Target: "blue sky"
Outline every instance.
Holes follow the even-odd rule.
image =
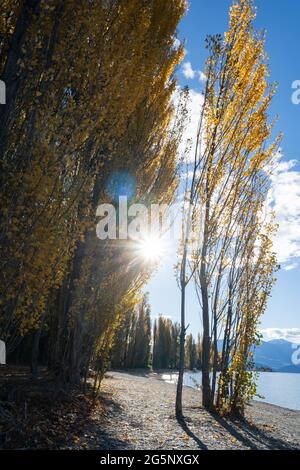
[[[282,131],[284,135],[282,150],[283,156],[279,167],[278,174],[274,176],[272,193],[280,227],[276,243],[279,260],[282,268],[277,275],[277,281],[266,313],[262,319],[262,327],[265,331],[266,338],[281,336],[288,339],[291,334],[288,330],[294,328],[293,340],[298,333],[300,342],[300,258],[300,121],[300,106],[292,103],[292,83],[296,80],[300,80],[300,59],[299,55],[300,33],[299,23],[300,13],[300,0],[256,0],[257,12],[256,27],[267,31],[266,49],[269,56],[270,82],[278,81],[278,90],[270,111],[270,115],[279,115],[280,119],[274,131]],[[179,40],[184,41],[187,52],[182,65],[178,68],[177,75],[180,86],[188,85],[196,93],[191,96],[196,96],[202,89],[200,73],[204,68],[206,53],[204,42],[206,34],[222,33],[228,29],[228,14],[231,0],[190,0],[189,10],[179,27],[178,34]],[[150,295],[153,316],[163,314],[179,321],[180,305],[180,294],[175,280],[173,268],[174,261],[171,257],[162,263],[146,288]],[[200,314],[192,287],[190,285],[187,306],[187,321],[190,325],[190,331],[195,333],[201,329]],[[284,329],[281,332],[274,329]]]

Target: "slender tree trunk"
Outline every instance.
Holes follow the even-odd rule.
[[[177,386],[176,401],[176,416],[179,420],[183,416],[182,409],[182,396],[183,382],[185,359],[185,336],[186,332],[185,325],[185,293],[186,287],[185,282],[183,277],[181,284],[181,323],[180,342],[179,365],[179,369]],[[184,273],[185,275],[185,268]],[[185,260],[184,263],[185,265]]]
[[[31,361],[31,371],[32,375],[37,376],[38,372],[38,364],[39,350],[40,340],[44,324],[44,321],[46,316],[46,312],[44,312],[41,318],[40,326],[38,330],[35,332],[34,337],[32,352]]]
[[[231,322],[232,318],[231,295],[231,289],[230,287],[229,298],[229,303],[225,329],[224,336],[222,352],[221,369],[220,370],[223,382],[221,388],[218,393],[217,406],[221,406],[221,398],[227,398],[229,391],[227,377],[227,373],[229,365],[230,353],[230,344]]]
[[[206,276],[206,266],[207,244],[207,228],[208,218],[207,214],[206,214],[205,229],[201,258],[200,281],[202,304],[203,335],[202,372],[202,403],[205,408],[210,409],[211,407],[211,397],[210,374],[210,359],[211,345],[210,332],[209,309],[208,290]],[[207,205],[206,212],[208,214],[208,202]]]
[[[209,330],[209,321],[208,300],[205,294],[202,296],[203,300],[203,342],[202,365],[202,403],[205,408],[210,409],[211,405],[211,397],[210,374],[210,354],[211,344]]]
[[[217,321],[216,316],[214,313],[213,342],[214,347],[213,356],[212,379],[211,396],[211,408],[214,408],[216,389],[217,380],[218,362],[218,354],[217,333]]]
[[[175,410],[177,419],[181,419],[183,417],[182,402],[182,397],[183,381],[185,362],[185,337],[186,333],[185,320],[185,308],[186,282],[186,269],[187,257],[188,235],[186,235],[185,241],[182,261],[180,277],[181,295],[181,326],[180,335],[179,358],[179,369],[177,386],[176,401],[176,405]],[[188,224],[190,220],[190,211],[189,213]],[[187,234],[190,233],[188,228]]]
[[[210,373],[210,359],[211,347],[210,330],[209,307],[208,289],[207,280],[207,254],[209,230],[209,222],[210,204],[209,193],[210,195],[209,180],[210,169],[209,167],[206,179],[206,192],[205,213],[204,227],[203,242],[201,254],[200,275],[200,283],[202,302],[203,337],[202,370],[202,403],[205,408],[210,409],[211,407],[211,396]]]

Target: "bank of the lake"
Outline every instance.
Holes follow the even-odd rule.
[[[300,449],[300,412],[282,408],[264,403],[254,402],[247,408],[245,421],[232,421],[218,418],[205,411],[200,404],[201,400],[200,392],[190,387],[184,387],[184,407],[185,423],[179,423],[174,416],[174,406],[176,387],[174,383],[166,383],[159,373],[137,372],[109,372],[104,379],[101,396],[103,403],[102,411],[95,412],[93,418],[93,424],[71,448],[100,449],[110,450],[117,449],[167,450],[172,449],[186,450],[205,449]]]

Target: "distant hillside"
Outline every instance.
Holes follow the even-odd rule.
[[[300,373],[300,365],[294,365],[291,360],[294,350],[292,347],[292,343],[282,339],[278,339],[267,342],[263,341],[261,345],[256,348],[254,352],[254,360],[257,368],[268,368],[274,371],[281,372]],[[218,350],[221,351],[223,342],[222,340],[218,342]]]
[[[292,355],[294,351],[290,342],[280,339],[278,340],[274,340],[267,342],[263,342],[260,346],[255,349],[254,358],[256,363],[262,366],[266,366],[278,371],[284,368],[289,367],[295,367],[291,361]]]

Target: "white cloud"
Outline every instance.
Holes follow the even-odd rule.
[[[192,161],[194,160],[199,122],[201,114],[204,98],[202,94],[197,92],[194,90],[190,90],[189,94],[188,111],[188,118],[189,122],[187,128],[185,132],[184,138],[182,143],[184,146],[183,150],[188,149],[186,156],[187,161]]]
[[[297,261],[300,256],[300,172],[295,169],[297,162],[296,160],[281,161],[282,153],[277,154],[278,163],[271,178],[271,188],[269,194],[269,203],[276,215],[276,221],[279,226],[278,232],[274,241],[274,247],[277,254],[279,263],[283,264],[283,269],[288,270],[296,269],[298,265]]]
[[[176,50],[179,49],[180,45],[181,45],[181,41],[176,37],[174,37],[174,39],[173,43],[174,47]]]
[[[300,344],[300,328],[267,328],[260,331],[263,336],[264,341],[268,341],[276,339],[283,339],[292,343],[299,344]]]
[[[182,67],[182,72],[185,77],[185,78],[193,80],[194,79],[197,77],[198,77],[200,82],[205,82],[207,79],[206,75],[201,71],[199,70],[194,70],[192,67],[191,62],[187,61],[189,62],[185,62]]]
[[[191,89],[189,92],[188,111],[189,120],[189,124],[186,131],[185,138],[186,140],[190,140],[195,142],[197,134],[198,126],[204,99],[203,95],[195,90]]]
[[[207,77],[204,72],[200,71],[198,71],[199,78],[200,82],[205,82],[207,79]]]
[[[196,72],[193,70],[190,62],[185,62],[182,67],[182,72],[185,77],[185,78],[189,79],[193,79],[195,78]]]
[[[179,152],[181,157],[186,151],[186,157],[188,161],[193,161],[194,156],[198,126],[202,107],[204,98],[202,94],[190,88],[189,93],[189,98],[187,104],[187,110],[188,114],[185,131],[179,148]],[[174,104],[177,107],[180,99],[180,90],[178,87],[175,91],[173,98]]]

